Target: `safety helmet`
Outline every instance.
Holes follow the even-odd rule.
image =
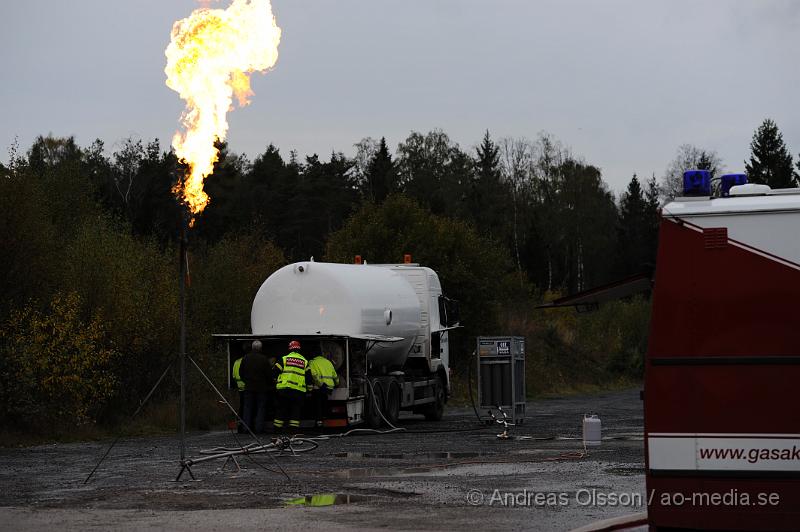
[[[288,346],[289,350],[293,350],[292,351],[301,349],[301,346],[300,342],[296,340],[292,340],[289,344]]]

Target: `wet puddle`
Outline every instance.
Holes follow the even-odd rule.
[[[344,505],[365,501],[368,497],[356,495],[331,493],[323,493],[321,494],[309,495],[284,501],[284,504],[288,506],[327,507],[325,506]]]
[[[388,468],[351,468],[339,469],[330,473],[332,477],[343,479],[354,479],[404,475],[428,473],[437,469],[429,467],[413,467],[411,468],[398,469]]]
[[[642,432],[634,432],[628,433],[622,432],[624,433],[617,433],[605,436],[602,437],[602,440],[612,440],[643,441],[644,439]]]
[[[492,455],[497,453],[481,452],[443,452],[411,453],[407,454],[401,453],[388,454],[382,453],[378,454],[358,452],[340,452],[331,455],[338,458],[363,459],[389,459],[393,460],[426,458],[447,460],[473,458]]]

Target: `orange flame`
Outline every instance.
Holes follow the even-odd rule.
[[[228,129],[226,114],[233,106],[233,95],[237,98],[239,106],[247,105],[252,94],[249,75],[254,71],[264,71],[274,66],[277,61],[281,32],[275,21],[270,0],[234,0],[227,9],[199,8],[188,17],[174,23],[171,34],[171,41],[166,50],[167,64],[165,69],[167,86],[176,91],[187,104],[180,120],[186,132],[177,132],[171,141],[178,159],[189,166],[189,175],[173,187],[173,191],[190,210],[192,219],[206,207],[210,199],[203,189],[203,179],[212,173],[214,164],[218,159],[218,150],[214,147],[215,140],[224,140]]]

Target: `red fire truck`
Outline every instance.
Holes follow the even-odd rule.
[[[722,197],[711,197],[709,173],[700,171],[685,176],[687,197],[679,198],[663,207],[654,289],[651,329],[646,365],[644,390],[646,473],[649,526],[653,529],[800,530],[800,189],[772,190],[765,185],[745,184],[744,175],[722,176]]]

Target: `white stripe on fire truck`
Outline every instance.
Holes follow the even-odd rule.
[[[800,434],[778,433],[657,433],[651,432],[646,434],[646,437],[661,437],[678,438],[682,437],[689,438],[697,437],[718,438],[780,438],[793,439],[800,438]]]
[[[783,474],[800,472],[800,438],[788,438],[784,433],[777,437],[761,437],[751,434],[735,437],[725,438],[718,434],[693,437],[689,435],[681,434],[676,437],[648,437],[648,469],[653,470],[685,471],[767,472]]]

